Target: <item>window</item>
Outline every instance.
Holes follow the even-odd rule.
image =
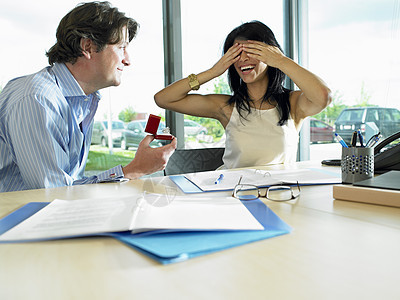
[[[279,43],[283,48],[283,12],[282,1],[264,1],[252,0],[244,2],[236,0],[228,1],[223,1],[203,0],[200,6],[198,2],[190,1],[181,1],[182,52],[183,78],[192,73],[196,74],[211,68],[222,56],[223,48],[223,44],[227,35],[236,27],[243,23],[254,20],[258,20],[269,26],[274,33]],[[224,130],[222,126],[218,121],[209,119],[189,116],[185,116],[185,119],[194,121],[199,129],[193,132],[192,126],[186,120],[185,125],[185,148],[219,147],[224,146]],[[220,77],[204,84],[198,92],[206,94],[211,93],[223,93],[230,94],[226,73]],[[244,5],[250,9],[242,9]]]
[[[102,97],[95,118],[99,121],[108,120],[108,113],[111,112],[111,120],[118,120],[120,115],[123,111],[136,113],[136,119],[146,119],[149,113],[163,116],[164,112],[153,102],[153,95],[164,87],[164,68],[162,20],[162,0],[145,1],[115,0],[110,3],[133,18],[141,25],[137,36],[131,43],[128,50],[131,58],[131,66],[125,69],[122,80],[122,84],[117,88],[113,87],[101,90]],[[2,3],[0,11],[0,35],[2,39],[0,61],[0,91],[8,81],[16,77],[36,72],[49,65],[45,53],[55,42],[56,29],[62,17],[83,0],[67,0],[60,2],[48,0],[41,0],[33,1],[21,0],[19,1],[10,1]],[[114,156],[108,155],[108,149],[101,146],[108,144],[107,137],[107,129],[105,134],[101,133],[102,129],[100,123],[96,123],[98,133],[93,142],[97,144],[91,147],[90,162],[87,166],[88,175],[95,174],[112,166],[118,165],[121,161],[114,161],[114,157],[120,155],[121,133],[113,133]],[[125,161],[129,162],[133,157],[135,148],[130,148],[131,152]],[[97,159],[91,159],[91,154],[95,154]],[[97,156],[104,156],[98,160]]]
[[[349,121],[351,123],[343,123],[339,130],[343,131],[346,125],[350,130],[361,129],[367,125],[363,118],[367,117],[367,122],[377,123],[372,131],[365,130],[371,134],[378,130],[388,132],[384,124],[378,121],[384,118],[384,111],[375,109],[364,115],[365,109],[348,110],[341,116],[341,120],[337,119],[342,110],[352,107],[378,106],[382,108],[400,108],[397,89],[400,83],[400,78],[397,71],[400,67],[400,44],[398,23],[400,15],[399,1],[379,0],[353,1],[335,0],[321,1],[315,0],[308,0],[309,34],[309,69],[320,76],[332,90],[334,99],[332,104],[322,113],[316,117],[333,126],[335,122]],[[320,148],[321,144],[310,150],[310,159],[340,158],[341,148],[338,143],[330,145],[323,145],[325,149]],[[400,121],[398,114],[395,120]]]

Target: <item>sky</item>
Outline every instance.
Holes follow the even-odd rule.
[[[400,34],[399,25],[400,13],[399,9],[400,1],[396,0],[347,0],[327,1],[309,0],[310,13],[309,18],[309,68],[325,80],[333,91],[337,91],[342,95],[345,103],[355,104],[361,93],[361,88],[364,84],[366,93],[371,97],[370,102],[381,106],[394,107],[400,108],[400,103],[397,90],[400,85],[400,78],[398,70],[400,70]],[[330,13],[320,14],[321,10]]]
[[[360,97],[362,84],[374,104],[400,108],[400,102],[397,95],[397,88],[400,84],[400,61],[399,0],[333,0],[329,1],[309,0],[309,63],[306,67],[326,81],[331,89],[338,92],[347,104],[355,104],[356,99]],[[108,88],[102,91],[103,99],[99,107],[98,118],[103,118],[106,111],[111,108],[114,119],[123,108],[131,106],[138,112],[159,113],[163,111],[154,104],[153,95],[164,87],[162,37],[162,11],[161,0],[116,0],[111,3],[139,22],[140,31],[129,47],[132,66],[124,70],[121,86]],[[221,56],[221,46],[227,34],[235,27],[246,21],[257,19],[270,26],[281,44],[283,39],[282,16],[282,2],[275,0],[219,1],[203,0],[200,6],[197,1],[181,0],[182,11],[183,65],[183,76],[203,71],[211,67]],[[55,42],[55,32],[61,18],[77,4],[82,1],[18,0],[20,1],[2,1],[0,13],[0,34],[2,46],[0,48],[0,86],[4,87],[10,79],[38,71],[48,65],[45,53]],[[204,93],[212,90],[212,82],[199,90]]]

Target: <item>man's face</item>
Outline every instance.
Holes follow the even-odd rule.
[[[129,55],[127,51],[127,47],[129,46],[129,37],[126,28],[123,28],[123,39],[117,44],[112,45],[108,44],[103,51],[93,54],[93,58],[95,63],[95,79],[98,89],[105,88],[111,86],[118,86],[121,82],[121,78],[124,67],[131,65],[130,64]]]

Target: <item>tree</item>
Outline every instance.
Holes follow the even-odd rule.
[[[369,102],[370,98],[371,100],[371,95],[367,92],[365,86],[365,82],[363,81],[361,85],[361,88],[360,97],[356,99],[356,106],[372,106]]]
[[[328,123],[332,126],[335,120],[336,120],[340,113],[343,109],[348,107],[347,105],[343,104],[343,96],[339,91],[335,91],[333,94],[332,98],[332,102],[328,107],[318,114],[313,116],[315,118]]]
[[[219,94],[226,94],[230,95],[231,93],[231,91],[229,85],[226,81],[224,77],[222,76],[221,76],[216,80],[214,82],[214,93]]]
[[[135,120],[137,114],[134,110],[133,107],[129,106],[121,111],[118,116],[118,119],[124,122],[129,122],[133,120]]]
[[[315,118],[323,121],[328,123],[332,125],[339,115],[342,110],[351,106],[343,104],[343,95],[339,91],[335,91],[332,97],[332,103],[324,110],[318,114],[314,116]],[[357,107],[374,106],[369,103],[371,96],[366,90],[364,81],[362,82],[360,94],[359,98],[356,99],[356,104],[352,107]]]

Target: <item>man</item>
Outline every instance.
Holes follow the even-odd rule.
[[[176,138],[167,146],[152,149],[148,144],[154,139],[149,135],[140,143],[135,158],[125,167],[117,166],[96,176],[83,177],[92,135],[93,120],[100,98],[98,90],[111,86],[118,86],[121,82],[122,72],[130,63],[127,47],[136,34],[138,26],[135,20],[127,17],[107,2],[94,2],[80,4],[66,15],[61,21],[57,29],[57,43],[46,53],[50,66],[34,74],[14,79],[7,84],[0,95],[0,192],[112,181],[117,181],[123,178],[134,179],[163,169],[176,146]]]

